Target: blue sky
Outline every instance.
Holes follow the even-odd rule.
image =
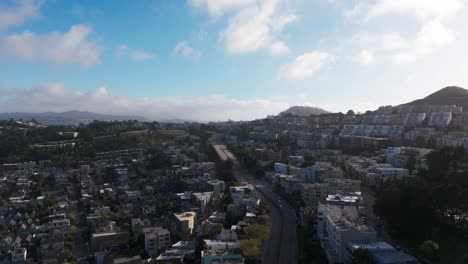
[[[468,11],[464,0],[170,0],[108,1],[9,0],[0,2],[0,77],[0,111],[63,111],[75,109],[117,114],[136,114],[156,119],[183,118],[197,120],[254,119],[277,113],[292,105],[311,105],[334,111],[374,109],[381,105],[394,105],[422,97],[447,85],[468,86],[468,53],[465,48],[468,43]]]

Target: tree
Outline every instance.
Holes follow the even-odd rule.
[[[225,228],[229,229],[233,226],[231,225],[236,225],[240,219],[235,213],[231,212],[227,212],[225,220],[224,225]]]
[[[393,181],[386,184],[383,189],[378,195],[375,201],[374,208],[374,212],[385,219],[388,224],[389,230],[396,238],[401,239],[413,245],[417,245],[422,240],[427,239],[427,236],[432,233],[432,230],[437,221],[437,217],[436,212],[433,207],[433,203],[428,201],[427,193],[431,192],[431,187],[425,182],[417,178],[411,178],[403,181]]]
[[[348,116],[355,116],[355,112],[353,110],[349,110],[346,114]]]
[[[43,201],[44,206],[49,207],[56,207],[58,204],[58,199],[56,197],[46,196],[44,199],[44,203]]]
[[[416,159],[415,155],[411,154],[408,158],[406,165],[407,170],[408,169],[410,173],[415,169],[416,165]]]
[[[149,168],[152,169],[164,169],[169,168],[173,165],[172,164],[170,157],[166,154],[161,152],[154,155],[153,155],[149,162]]]
[[[361,247],[359,247],[353,251],[352,258],[352,263],[355,264],[373,264],[374,262],[372,258],[372,256],[369,250],[365,248]]]
[[[259,257],[260,255],[260,241],[257,239],[247,239],[245,240],[241,240],[240,243],[240,247],[245,257]]]
[[[265,175],[265,169],[264,171],[263,167],[259,166],[257,166],[255,172],[256,177],[260,179],[262,179]]]
[[[8,225],[4,223],[0,223],[0,232],[5,232],[9,230]]]
[[[75,215],[73,214],[68,214],[68,218],[72,224],[76,224],[76,220],[77,220]]]
[[[423,255],[424,256],[428,258],[433,258],[436,256],[439,249],[439,244],[431,240],[426,240],[419,246],[419,250]]]
[[[430,153],[426,157],[428,169],[419,169],[416,176],[400,180],[389,181],[377,195],[374,206],[374,212],[385,220],[385,226],[390,235],[395,239],[409,247],[419,248],[420,253],[428,258],[439,258],[450,263],[446,258],[453,257],[455,252],[440,251],[445,255],[438,256],[439,242],[443,248],[451,249],[451,244],[458,240],[465,241],[468,233],[468,185],[468,158],[467,151],[463,148],[444,148]]]
[[[269,234],[269,226],[265,225],[258,224],[254,224],[244,228],[244,230],[246,234],[249,239],[254,239],[265,240],[268,238]]]

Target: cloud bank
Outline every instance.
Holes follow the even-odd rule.
[[[0,112],[45,112],[49,111],[60,112],[74,110],[88,111],[107,114],[130,115],[139,115],[155,120],[164,120],[177,118],[201,121],[240,120],[249,120],[266,117],[267,115],[276,114],[288,108],[289,104],[283,100],[275,99],[252,99],[244,100],[228,98],[221,95],[197,96],[181,96],[146,98],[134,98],[112,94],[104,87],[84,92],[78,92],[59,83],[52,83],[29,89],[0,89],[0,93],[5,95],[0,101]]]

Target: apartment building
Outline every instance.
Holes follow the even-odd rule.
[[[463,132],[453,132],[437,137],[436,142],[437,148],[450,147],[461,147],[468,148],[468,134],[467,134]]]
[[[344,125],[340,135],[362,136],[371,137],[385,137],[394,140],[400,139],[403,133],[404,129],[404,125]]]
[[[366,158],[358,157],[354,157],[344,162],[344,166],[345,170],[351,177],[356,179],[360,179],[362,183],[371,186],[382,186],[387,180],[392,179],[400,179],[409,176],[409,172],[408,169],[402,168],[396,168],[389,164],[378,164],[375,160]]]
[[[317,211],[317,235],[319,239],[327,238],[328,234],[326,231],[327,229],[327,225],[326,220],[328,216],[338,216],[347,217],[353,220],[358,220],[358,211],[356,205],[339,205],[324,203],[319,203]]]
[[[437,127],[441,128],[446,127],[449,125],[452,120],[452,112],[433,112],[435,113],[431,113],[428,123],[429,126],[433,127]]]
[[[282,156],[281,153],[282,152],[272,150],[270,149],[255,149],[252,153],[252,158],[253,156],[256,160],[263,161],[280,161]]]
[[[175,213],[173,214],[170,228],[172,233],[174,233],[181,237],[190,237],[193,233],[194,235],[196,224],[196,219],[197,213],[193,211],[187,211],[189,212]]]
[[[12,251],[11,252],[11,264],[22,264],[26,263],[27,251],[27,249],[23,247],[15,249]]]
[[[311,208],[316,209],[319,202],[326,200],[329,195],[334,194],[348,194],[353,193],[360,192],[361,180],[345,179],[330,178],[321,183],[307,184],[301,184],[301,194],[306,206]]]
[[[424,113],[445,112],[449,112],[453,113],[458,114],[462,113],[463,108],[455,105],[429,105],[431,106],[423,105],[419,106],[408,105],[404,105],[395,107],[395,108],[398,113]]]
[[[327,186],[327,191],[329,194],[332,193],[353,193],[360,192],[361,190],[361,182],[362,181],[353,179],[337,178],[327,178],[323,180],[325,181],[324,182]]]
[[[129,240],[131,239],[130,233],[125,231],[113,230],[115,231],[92,233],[91,238],[91,246],[92,250],[97,251],[101,251],[114,245],[125,243]]]
[[[353,221],[350,217],[338,216],[327,216],[324,220],[326,227],[325,231],[327,235],[320,238],[321,244],[329,263],[343,263],[346,255],[346,247],[350,241],[377,241],[377,236],[376,231],[367,226],[358,224],[359,223]]]
[[[394,167],[403,168],[408,166],[411,158],[414,159],[414,165],[413,163],[415,169],[423,168],[427,168],[425,156],[434,150],[430,149],[423,148],[407,147],[391,147],[386,150],[386,157],[387,163],[392,165]]]
[[[420,262],[414,257],[402,251],[396,249],[388,243],[381,241],[352,241],[348,243],[345,249],[344,262],[346,264],[353,264],[352,257],[354,251],[360,248],[363,248],[368,250],[371,256],[373,263],[380,264],[419,264]]]
[[[151,228],[143,228],[143,232],[145,236],[145,250],[148,255],[152,257],[158,256],[158,254],[159,250],[167,248],[171,246],[170,235],[170,234],[169,230],[159,227],[154,227],[156,228],[149,227]]]
[[[418,139],[423,139],[427,141],[432,138],[434,138],[439,135],[442,134],[434,128],[424,127],[418,127],[404,133],[404,139],[410,141],[414,141]]]
[[[412,127],[419,126],[422,124],[426,117],[427,116],[426,113],[406,113],[404,117],[404,125],[407,127]]]
[[[210,189],[216,197],[223,194],[225,190],[225,186],[226,186],[224,181],[214,180],[209,180],[211,181],[207,181],[207,185],[208,184]]]

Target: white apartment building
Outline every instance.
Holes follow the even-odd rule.
[[[319,240],[327,238],[328,235],[326,231],[327,229],[326,218],[329,216],[338,216],[347,217],[353,220],[358,220],[358,211],[356,206],[352,205],[339,205],[325,204],[319,203],[317,211],[317,233]]]
[[[407,126],[418,126],[422,124],[426,117],[426,113],[406,113],[404,119],[404,125]]]
[[[452,112],[433,112],[435,113],[431,113],[429,120],[428,125],[432,127],[446,127],[452,120]]]
[[[194,234],[195,230],[196,220],[197,213],[193,211],[188,211],[190,212],[174,213],[173,216],[173,220],[171,224],[171,231],[177,233],[182,236],[186,235],[190,235]]]
[[[404,105],[406,106],[401,106],[395,107],[399,113],[424,113],[445,112],[449,112],[453,113],[458,114],[462,113],[463,108],[455,105],[428,105],[430,106],[424,105],[418,106]]]
[[[338,216],[327,216],[324,220],[326,227],[326,236],[322,237],[320,241],[328,260],[328,263],[343,263],[347,254],[346,253],[346,247],[350,241],[377,241],[377,236],[375,230],[367,226],[358,224],[348,217]]]
[[[212,180],[207,182],[211,187],[214,195],[218,196],[219,195],[223,194],[225,189],[225,182],[223,181],[216,180]]]
[[[395,168],[389,164],[378,164],[366,169],[364,169],[361,174],[361,178],[365,184],[371,186],[375,186],[382,187],[385,182],[391,179],[401,179],[410,175],[408,169],[400,168]]]
[[[192,195],[195,199],[196,203],[200,206],[201,212],[204,213],[207,208],[210,204],[212,200],[213,192],[202,192],[198,193],[193,193]]]
[[[323,183],[305,184],[301,184],[301,194],[306,206],[313,208],[317,208],[318,203],[325,200],[330,194],[344,194],[360,192],[360,186],[361,182],[360,180],[346,179],[328,178]]]
[[[344,125],[344,126],[341,132],[341,136],[342,135],[365,136],[370,137],[370,136],[375,137],[386,137],[392,139],[400,139],[403,133],[404,129],[404,125]]]

